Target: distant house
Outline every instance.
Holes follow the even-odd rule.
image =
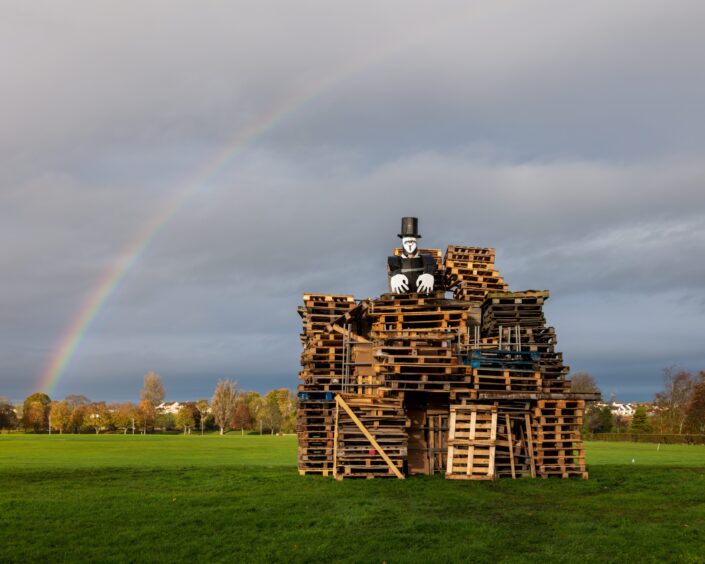
[[[610,404],[610,409],[613,415],[617,416],[626,417],[632,417],[636,410],[636,404],[628,403],[622,403],[614,402]]]
[[[156,409],[158,413],[167,414],[178,414],[178,413],[182,406],[182,404],[178,402],[163,402],[158,405]]]
[[[609,408],[613,416],[618,417],[624,417],[631,418],[634,414],[636,409],[637,403],[623,403],[615,402],[605,403],[601,402],[596,404],[596,407],[600,409],[607,407]]]

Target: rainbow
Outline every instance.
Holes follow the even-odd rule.
[[[227,164],[253,140],[270,130],[282,119],[311,100],[337,82],[336,77],[330,77],[314,87],[312,91],[304,92],[285,100],[253,124],[243,130],[198,173],[179,194],[157,210],[156,214],[144,225],[121,254],[119,259],[106,270],[88,296],[75,316],[65,328],[59,341],[39,377],[37,389],[51,395],[88,330],[105,303],[138,261],[150,244],[178,213],[200,190],[207,180],[225,168]]]
[[[146,223],[123,251],[118,259],[103,274],[70,322],[63,330],[62,335],[38,377],[37,389],[51,395],[62,377],[86,334],[106,302],[139,260],[149,245],[191,199],[199,193],[202,186],[221,171],[251,142],[273,128],[289,115],[310,103],[338,84],[373,65],[382,61],[445,30],[451,25],[459,25],[462,20],[457,12],[449,14],[434,25],[426,28],[426,32],[388,46],[383,53],[371,50],[357,61],[317,81],[310,83],[306,88],[283,99],[258,119],[239,132],[212,158],[206,164],[176,196],[165,203]]]

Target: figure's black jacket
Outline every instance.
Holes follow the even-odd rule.
[[[389,278],[397,274],[402,274],[406,275],[409,281],[409,293],[417,293],[418,289],[416,283],[419,276],[426,273],[434,275],[436,271],[436,262],[432,255],[420,254],[413,258],[408,258],[401,256],[392,256],[388,257],[388,272]]]

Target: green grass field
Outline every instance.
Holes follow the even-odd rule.
[[[296,437],[218,436],[92,436],[0,435],[0,561],[263,561],[433,562],[456,561],[705,561],[705,447],[597,442],[586,444],[591,480],[504,480],[493,482],[445,481],[442,477],[340,482],[317,476],[299,476],[296,470]]]

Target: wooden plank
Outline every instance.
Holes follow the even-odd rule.
[[[467,462],[466,475],[472,476],[474,472],[474,461],[475,447],[472,443],[476,438],[476,431],[477,413],[474,409],[471,413],[471,417],[469,435],[469,439],[471,443],[468,447]]]
[[[514,456],[514,449],[510,418],[508,414],[505,415],[506,421],[509,446],[510,463],[512,479],[516,479],[515,465]]]
[[[536,478],[536,471],[534,453],[533,444],[533,440],[531,428],[531,421],[530,416],[527,412],[525,415],[525,421],[527,436],[527,443],[530,462],[530,469],[532,478]]]
[[[337,462],[338,440],[339,416],[339,405],[336,401],[335,419],[334,436],[333,468],[333,477],[337,479]]]
[[[453,465],[454,447],[452,442],[455,438],[456,412],[452,409],[450,416],[449,427],[448,446],[447,457],[446,472],[446,476],[453,473]]]
[[[330,325],[330,329],[340,334],[348,337],[352,342],[359,343],[372,343],[369,340],[340,326],[335,324]]]
[[[395,475],[401,480],[405,479],[403,475],[377,442],[374,437],[369,432],[345,401],[338,395],[336,395],[336,403],[343,408],[360,430],[370,442],[375,449],[381,456]]]
[[[428,446],[429,470],[430,475],[433,475],[435,471],[435,428],[435,416],[427,416],[428,426],[428,437],[429,435]]]
[[[490,457],[488,470],[487,474],[489,478],[494,476],[496,444],[497,418],[497,414],[496,410],[492,412],[491,419],[491,424],[490,439],[491,443],[490,450]]]

